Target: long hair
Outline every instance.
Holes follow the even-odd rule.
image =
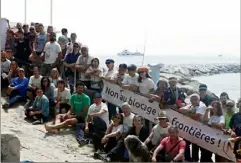
[[[50,84],[50,79],[48,77],[44,76],[43,78],[42,76],[41,83],[41,89],[44,90],[45,90],[44,87],[45,87],[43,83],[45,82],[42,82],[46,79],[48,81],[47,84],[47,88],[49,88]]]
[[[135,119],[140,118],[142,126],[143,124],[144,126],[144,118],[143,117],[139,115],[135,115],[133,119],[133,121],[132,125],[135,129],[135,127],[134,123]]]
[[[142,79],[139,72],[138,71],[139,76],[138,77],[138,82],[141,83],[142,81]],[[151,77],[148,72],[146,72],[146,76],[147,78],[151,78]]]
[[[160,82],[163,82],[164,84],[164,88],[165,86],[164,90],[165,89],[169,87],[169,84],[167,80],[163,79],[159,79],[159,80],[156,85],[157,87],[156,93],[157,92],[159,91],[159,86]]]
[[[222,104],[218,101],[213,101],[211,104],[211,105],[213,108],[216,104],[217,112],[217,116],[222,116],[223,115],[222,108]],[[210,110],[210,116],[213,116],[214,114],[212,110]]]

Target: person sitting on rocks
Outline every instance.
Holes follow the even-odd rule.
[[[10,107],[15,103],[21,101],[25,101],[26,99],[27,90],[28,84],[28,80],[25,76],[25,72],[24,69],[20,68],[18,70],[18,77],[14,78],[10,84],[8,88],[10,93],[9,99],[7,103],[3,105],[4,110],[5,109],[8,109]]]
[[[185,101],[184,103],[185,97],[184,92],[180,91],[182,90],[177,87],[177,78],[175,77],[171,77],[167,80],[169,80],[169,83],[170,87],[165,90],[164,93],[164,97],[165,101],[170,108],[175,109],[179,108],[183,106],[184,106]]]
[[[138,83],[138,76],[139,76],[136,72],[137,67],[135,66],[137,65],[132,64],[127,67],[128,73],[129,74],[125,76],[122,82],[122,88],[127,89],[133,91],[137,91],[138,85],[137,87]]]
[[[37,96],[35,98],[34,102],[32,106],[25,110],[25,114],[27,119],[34,120],[33,124],[38,124],[43,123],[48,121],[49,117],[49,101],[47,97],[43,94],[43,90],[40,88],[36,88],[36,92]]]
[[[69,101],[71,96],[70,91],[69,89],[65,87],[65,83],[64,80],[58,80],[57,84],[57,88],[54,91],[54,95],[56,106],[56,113],[61,113],[63,114],[68,112],[68,109],[70,109],[70,106],[68,104]]]
[[[45,96],[48,98],[50,107],[54,106],[56,105],[54,97],[54,94],[55,86],[51,83],[49,78],[45,76],[43,78],[42,76],[41,83],[41,88],[43,91]]]
[[[101,144],[101,140],[104,136],[108,125],[109,125],[109,120],[108,109],[106,104],[102,102],[102,97],[100,93],[95,93],[94,100],[94,104],[92,104],[89,108],[88,112],[88,116],[85,120],[85,133],[87,133],[89,137],[93,140],[93,143],[94,147],[96,153],[99,148],[100,148]]]
[[[102,138],[101,143],[101,144],[105,147],[101,149],[104,150],[105,153],[107,153],[116,146],[119,139],[121,139],[123,131],[123,116],[122,114],[118,114],[112,117],[113,122],[113,126],[111,123],[108,127],[105,136]],[[98,152],[94,154],[97,154],[98,156]]]
[[[55,87],[57,87],[57,83],[60,79],[61,81],[61,78],[59,74],[59,72],[57,68],[53,68],[51,71],[49,79],[50,79],[51,83],[53,83]]]
[[[70,103],[71,107],[68,113],[63,114],[59,114],[56,116],[55,125],[45,125],[45,129],[49,132],[51,132],[58,133],[60,129],[75,125],[78,123],[85,123],[85,118],[87,117],[88,111],[90,104],[90,99],[87,95],[83,93],[84,89],[84,85],[82,82],[78,82],[76,85],[76,93],[72,95],[70,99]]]
[[[155,101],[153,100],[159,101],[159,105],[160,109],[163,109],[165,104],[164,96],[164,92],[169,86],[168,81],[166,79],[162,79],[161,77],[157,83],[157,88],[154,93],[155,94],[151,94],[151,97],[149,101],[151,102]]]
[[[11,61],[6,58],[6,53],[5,51],[1,51],[1,91],[4,87],[5,88],[9,85],[8,76],[10,69],[10,67]]]
[[[158,120],[158,124],[157,124],[153,127],[151,132],[147,139],[144,142],[147,146],[150,151],[153,151],[160,141],[166,136],[167,136],[168,132],[168,126],[170,126],[170,124],[168,122],[168,117],[167,119],[166,115],[164,111],[161,111],[159,114],[159,116],[155,118]]]
[[[35,99],[36,93],[36,88],[40,88],[41,86],[41,82],[42,76],[40,75],[38,67],[37,66],[33,68],[33,76],[31,76],[29,80],[28,89],[31,93],[31,99],[33,102],[34,97]]]
[[[12,61],[10,65],[10,70],[7,77],[8,81],[8,83],[11,83],[12,79],[16,77],[18,77],[18,69],[19,69],[18,65],[16,61]]]
[[[162,162],[183,162],[184,160],[184,154],[186,143],[178,135],[178,128],[175,126],[170,126],[168,129],[168,137],[166,137],[162,140],[160,144],[155,150],[152,157],[152,161],[155,162],[159,161]],[[158,153],[163,150],[165,151],[165,155],[161,154]]]
[[[123,124],[124,128],[123,133],[126,133],[132,126],[133,128],[133,120],[135,116],[136,115],[131,112],[131,106],[127,103],[129,102],[124,102],[121,107],[121,111],[124,113],[122,113],[123,117]]]

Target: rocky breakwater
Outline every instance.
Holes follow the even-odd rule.
[[[161,70],[161,72],[173,74],[184,76],[192,77],[197,76],[207,75],[211,75],[225,73],[239,73],[241,72],[241,68],[240,64],[236,63],[232,63],[234,64],[209,64],[191,65],[193,64],[187,65],[170,65],[164,66]]]

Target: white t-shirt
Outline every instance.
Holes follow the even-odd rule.
[[[2,60],[1,63],[1,72],[4,73],[8,73],[10,71],[10,67],[11,61],[7,59],[3,62]]]
[[[99,117],[104,121],[105,121],[107,128],[109,124],[109,117],[108,108],[106,104],[102,102],[101,104],[97,106],[95,103],[90,106],[88,112],[88,114],[95,113],[99,112],[101,110],[105,110],[106,112],[100,116]]]
[[[184,109],[191,110],[193,110],[193,113],[200,114],[201,114],[201,118],[202,120],[205,113],[207,107],[206,106],[203,102],[200,101],[199,106],[198,106],[194,108],[193,108],[192,104],[189,104],[184,107]]]
[[[38,78],[37,77],[36,79],[34,75],[30,77],[29,82],[29,86],[35,85],[39,87],[41,86],[41,81],[42,77],[40,74]]]
[[[139,85],[139,89],[140,93],[145,94],[150,94],[150,90],[153,89],[154,89],[155,85],[152,79],[148,78],[145,79],[141,81],[143,82],[139,83],[138,87]]]
[[[153,136],[151,140],[153,146],[154,145],[158,145],[156,144],[160,143],[160,141],[166,133],[167,135],[168,133],[168,126],[167,128],[163,128],[158,124],[154,126],[152,130],[153,132]]]
[[[118,72],[114,69],[110,71],[108,70],[104,73],[104,77],[110,77],[111,78]]]
[[[78,65],[90,65],[93,58],[94,57],[87,55],[89,56],[84,56],[80,55],[77,60],[76,63]],[[86,78],[86,77],[85,73],[81,73],[79,74],[80,80],[85,81],[90,81],[90,78]]]
[[[47,64],[51,64],[55,63],[56,59],[58,58],[58,54],[61,52],[61,48],[59,44],[57,42],[51,43],[52,42],[47,42],[44,48],[45,56],[45,58],[44,63]]]
[[[59,91],[60,94],[59,95],[61,99],[60,102],[64,102],[65,100],[69,100],[71,96],[70,91],[68,88],[65,88],[64,91],[60,92]],[[57,87],[54,91],[54,97],[55,99],[58,95],[58,88]]]
[[[208,124],[215,123],[224,123],[225,125],[225,118],[222,114],[221,116],[211,116],[209,120]]]
[[[119,125],[117,126],[113,126],[111,133],[119,131],[121,133],[123,133],[123,125]]]
[[[124,132],[126,132],[130,129],[129,128],[133,126],[133,120],[135,115],[132,113],[131,112],[129,116],[124,116],[123,114],[123,122],[124,128]]]
[[[132,77],[129,75],[127,75],[125,76],[123,81],[122,84],[127,85],[137,85],[138,87],[138,74],[134,74],[136,75]]]

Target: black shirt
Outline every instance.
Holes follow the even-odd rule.
[[[149,132],[147,128],[143,126],[140,131],[139,134],[140,135],[137,135],[135,129],[136,131],[135,127],[131,127],[126,134],[126,136],[131,135],[139,136],[137,137],[143,142],[146,140],[149,135]]]
[[[22,40],[24,41],[18,41],[17,44],[16,49],[16,53],[14,57],[22,61],[28,61],[26,62],[30,61],[28,59],[31,53],[30,50],[29,43],[27,39]]]

